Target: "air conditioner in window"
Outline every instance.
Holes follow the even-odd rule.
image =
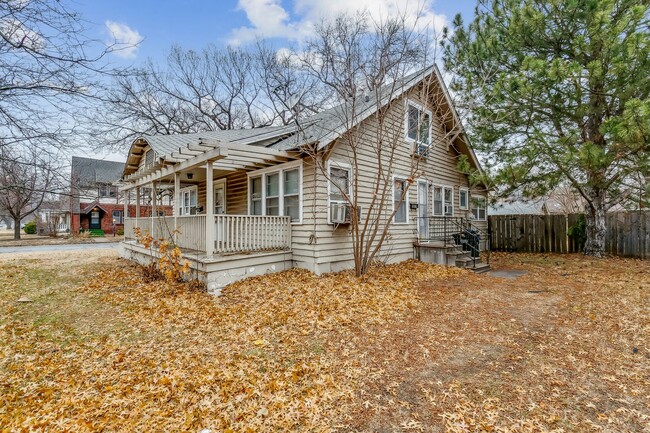
[[[453,214],[453,206],[451,205],[445,205],[444,208],[444,215],[446,215],[448,216]]]
[[[351,209],[349,205],[344,203],[331,203],[331,222],[334,224],[351,224]]]

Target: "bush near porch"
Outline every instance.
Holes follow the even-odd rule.
[[[69,256],[20,256],[0,258],[0,364],[0,425],[9,430],[30,429],[37,431],[198,431],[207,428],[217,431],[588,431],[592,430],[639,431],[649,428],[650,378],[650,263],[616,259],[593,261],[577,255],[496,255],[495,268],[519,269],[528,273],[512,280],[414,262],[377,268],[362,282],[347,272],[317,277],[300,269],[247,280],[227,287],[220,298],[167,283],[143,283],[137,267],[108,253],[90,252],[68,267]],[[32,302],[15,302],[23,296]]]

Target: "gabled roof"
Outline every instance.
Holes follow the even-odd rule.
[[[90,204],[88,205],[84,208],[80,210],[81,215],[82,214],[87,214],[93,210],[95,208],[99,208],[106,213],[109,213],[100,205],[99,200],[95,200]]]
[[[322,149],[331,144],[350,128],[357,125],[368,118],[378,109],[400,97],[429,77],[433,78],[440,87],[452,114],[452,118],[446,120],[460,128],[460,134],[454,139],[460,142],[460,151],[467,154],[475,167],[480,170],[480,165],[465,133],[443,80],[437,67],[433,65],[406,76],[397,82],[390,83],[384,86],[375,94],[367,98],[355,98],[354,118],[350,120],[346,113],[351,110],[350,105],[345,103],[323,111],[299,122],[299,125],[276,126],[235,130],[211,131],[189,134],[142,136],[135,140],[131,146],[127,163],[124,169],[124,175],[128,175],[136,171],[139,160],[143,154],[145,146],[149,145],[156,153],[159,158],[174,161],[172,154],[199,145],[206,140],[217,142],[267,147],[279,151],[297,150],[306,144],[317,144],[317,149]]]
[[[120,162],[103,160],[72,156],[72,179],[81,186],[88,186],[96,184],[111,184],[121,179],[124,168],[124,163]]]
[[[355,98],[353,108],[350,103],[345,103],[329,108],[306,119],[309,123],[303,125],[301,133],[285,139],[270,146],[279,150],[289,150],[301,145],[318,142],[318,150],[330,144],[351,127],[355,126],[368,118],[381,107],[398,98],[421,82],[425,78],[433,72],[435,66],[431,66],[422,70],[403,77],[399,82],[392,82],[381,87],[377,92],[373,92],[366,98]],[[380,103],[376,102],[379,97]]]
[[[455,109],[449,93],[437,67],[433,65],[404,77],[398,82],[389,83],[385,85],[366,99],[360,98],[355,99],[354,113],[349,113],[353,110],[345,103],[328,109],[309,118],[310,122],[303,127],[301,133],[290,136],[270,146],[275,149],[282,150],[289,150],[306,144],[317,143],[318,149],[322,149],[331,144],[345,132],[370,117],[378,109],[401,97],[426,79],[432,77],[441,90],[452,117],[446,121],[450,123],[449,128],[458,127],[461,133],[455,139],[460,141],[462,152],[468,155],[475,168],[481,170],[480,164],[472,148],[461,121]]]

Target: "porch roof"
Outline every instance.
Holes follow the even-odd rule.
[[[108,213],[100,204],[98,200],[95,200],[84,208],[80,210],[80,214],[86,214],[90,213],[93,209],[98,208],[100,209],[106,213]]]
[[[122,190],[147,184],[154,181],[169,177],[175,173],[192,169],[212,162],[214,170],[233,171],[239,170],[250,171],[301,158],[299,152],[295,152],[271,149],[261,146],[257,146],[227,142],[206,138],[198,138],[194,143],[186,144],[186,147],[180,147],[165,156],[158,162],[148,169],[137,171],[132,170],[123,178],[127,185],[123,186]],[[255,143],[260,139],[254,139]]]

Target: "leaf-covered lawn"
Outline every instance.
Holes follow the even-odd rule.
[[[144,284],[135,266],[104,253],[86,251],[83,258],[72,252],[63,257],[0,258],[0,431],[202,431],[370,431],[642,431],[650,429],[650,263],[615,259],[591,261],[580,256],[498,255],[493,264],[498,268],[521,269],[528,273],[512,280],[413,262],[375,269],[363,283],[347,273],[316,277],[300,269],[253,279],[228,287],[221,298],[161,283]],[[33,302],[15,302],[25,296]]]

